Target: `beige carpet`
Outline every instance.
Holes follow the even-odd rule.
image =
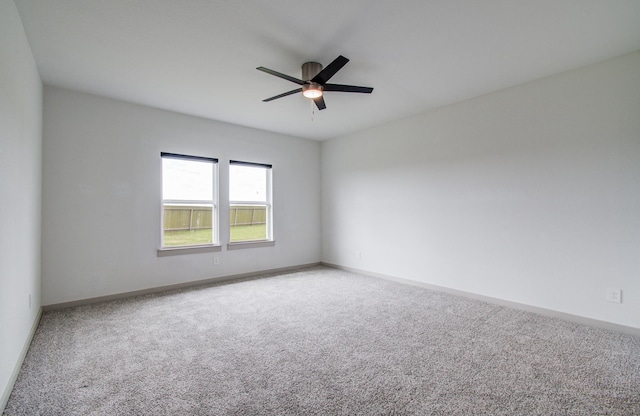
[[[4,413],[8,415],[479,415],[640,415],[640,338],[598,329],[454,296],[326,268],[314,268],[298,272],[247,281],[153,295],[45,313]]]

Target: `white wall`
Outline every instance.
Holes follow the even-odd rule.
[[[0,316],[0,414],[5,404],[17,370],[21,364],[21,356],[40,309],[40,236],[42,121],[42,84],[16,8],[13,0],[0,0],[0,231]],[[29,295],[33,300],[29,306]]]
[[[640,328],[640,52],[569,72],[322,143],[323,262],[427,283],[627,326]],[[623,304],[606,303],[606,288],[611,286],[623,289]]]
[[[217,277],[320,262],[321,243],[320,216],[320,143],[165,111],[47,86],[44,95],[43,226],[43,304],[47,305]],[[273,164],[275,247],[254,248],[213,253],[158,257],[156,251],[160,244],[161,154],[167,152],[220,158],[220,183],[221,229],[228,225],[227,164],[230,159]],[[220,265],[213,265],[213,256],[219,256]]]

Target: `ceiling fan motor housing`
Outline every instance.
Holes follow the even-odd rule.
[[[315,77],[323,68],[321,64],[316,62],[307,62],[302,65],[302,80],[307,81],[309,81]]]
[[[316,62],[307,62],[302,65],[302,78],[305,82],[302,86],[302,92],[305,97],[313,99],[317,98],[322,96],[323,92],[323,85],[311,81],[323,68],[321,64]]]

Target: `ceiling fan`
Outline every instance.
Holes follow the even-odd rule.
[[[302,79],[298,79],[264,67],[258,67],[256,69],[295,83],[302,87],[263,100],[263,102],[267,102],[300,92],[306,97],[312,99],[315,103],[318,109],[322,110],[326,108],[323,96],[323,92],[330,92],[372,93],[373,88],[369,87],[335,84],[328,83],[329,79],[337,73],[349,60],[341,55],[323,69],[321,63],[313,62],[307,62],[302,65]]]

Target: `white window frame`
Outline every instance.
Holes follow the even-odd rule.
[[[256,206],[266,206],[266,238],[262,240],[253,240],[231,241],[231,224],[229,224],[229,242],[227,245],[227,250],[232,250],[245,248],[264,247],[275,246],[273,230],[273,165],[268,164],[233,160],[229,160],[229,168],[233,165],[236,165],[259,168],[264,168],[266,172],[266,200],[262,201],[249,201],[233,200],[229,199],[229,211],[233,205]],[[231,194],[230,171],[229,169],[229,194]]]
[[[159,257],[183,254],[203,253],[208,252],[221,251],[219,240],[220,231],[219,220],[219,209],[218,198],[219,194],[218,171],[218,159],[209,157],[195,156],[164,152],[161,152],[161,160],[164,158],[170,158],[203,162],[210,162],[212,165],[212,187],[212,200],[187,200],[161,199],[160,210],[161,208],[160,235],[160,247],[157,252]],[[212,208],[212,242],[207,244],[176,246],[164,246],[164,207],[168,204],[210,204]],[[161,177],[163,177],[163,171]]]

